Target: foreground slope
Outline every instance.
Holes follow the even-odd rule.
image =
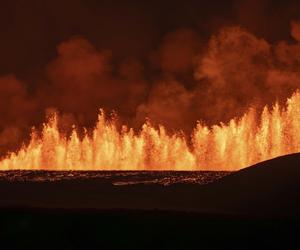
[[[207,201],[208,209],[229,213],[242,213],[266,215],[281,214],[279,215],[300,214],[300,154],[291,154],[256,164],[256,165],[246,168],[204,187],[203,190],[198,190],[199,194],[203,195],[203,199]],[[200,210],[201,206],[200,202],[195,202],[195,208]]]
[[[101,179],[79,179],[37,182],[12,181],[4,180],[0,181],[0,207],[5,208],[17,207],[40,208],[97,209],[116,209],[151,210],[155,209],[164,210],[193,211],[214,214],[237,214],[270,216],[277,215],[300,215],[300,154],[293,154],[266,161],[234,173],[208,185],[186,184],[177,184],[166,186],[155,184],[143,184],[124,186],[113,186],[111,182]]]

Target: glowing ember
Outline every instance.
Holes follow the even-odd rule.
[[[264,160],[291,153],[300,152],[300,92],[296,91],[287,101],[285,107],[281,107],[276,103],[271,109],[265,107],[258,120],[254,109],[250,109],[241,119],[233,119],[227,124],[214,125],[210,128],[199,122],[191,136],[191,141],[185,139],[184,135],[178,134],[168,135],[162,125],[157,129],[146,122],[138,133],[124,126],[120,132],[114,122],[106,119],[103,112],[100,112],[96,126],[91,136],[86,133],[81,140],[74,129],[69,139],[60,134],[57,128],[57,117],[52,117],[44,126],[41,138],[34,132],[28,146],[24,147],[17,152],[9,155],[0,162],[1,170],[22,169],[84,170],[223,170],[236,170]]]

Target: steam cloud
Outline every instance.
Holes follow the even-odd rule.
[[[97,49],[91,42],[82,36],[73,36],[58,44],[56,56],[43,69],[34,86],[13,74],[0,76],[0,154],[13,150],[23,141],[33,125],[40,126],[45,118],[45,114],[56,110],[60,112],[60,129],[67,132],[73,124],[88,127],[93,126],[100,108],[104,108],[107,112],[116,111],[121,122],[137,128],[148,118],[154,124],[162,124],[171,130],[189,132],[195,125],[197,120],[202,120],[209,124],[228,121],[232,117],[241,116],[251,105],[259,108],[266,104],[284,100],[296,89],[300,87],[300,21],[294,20],[290,26],[291,39],[287,41],[270,42],[242,27],[229,25],[219,28],[207,39],[200,34],[197,29],[181,28],[166,34],[155,50],[150,53],[146,61],[128,57],[120,59],[114,57],[114,51]],[[247,21],[255,19],[243,14],[247,1],[237,6],[240,17]],[[262,13],[264,5],[257,5]]]

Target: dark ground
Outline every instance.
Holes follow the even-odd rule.
[[[30,249],[254,249],[258,248],[271,249],[286,249],[294,243],[293,249],[298,249],[298,234],[300,227],[300,154],[295,154],[268,161],[229,175],[212,183],[206,185],[188,184],[177,184],[165,186],[160,184],[115,186],[108,182],[99,183],[96,179],[73,179],[50,181],[14,181],[2,179],[0,183],[0,204],[2,208],[0,218],[1,237],[3,243],[10,243],[11,248]]]
[[[232,215],[224,215],[151,211],[146,212],[136,211],[75,211],[35,211],[31,210],[13,211],[1,211],[1,227],[0,232],[2,245],[9,246],[9,249],[125,249],[299,249],[299,239],[300,221],[296,219],[263,218]]]

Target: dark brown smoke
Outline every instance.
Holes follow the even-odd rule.
[[[241,116],[251,105],[260,108],[266,104],[271,104],[277,101],[281,102],[300,86],[300,4],[296,1],[174,1],[152,1],[147,3],[139,1],[74,1],[24,1],[3,1],[0,13],[0,26],[2,33],[0,44],[0,155],[20,147],[22,142],[27,140],[32,126],[40,127],[49,113],[60,112],[60,129],[68,133],[73,124],[79,126],[92,127],[96,120],[100,107],[108,113],[116,111],[121,122],[138,129],[148,117],[154,125],[163,124],[171,131],[191,132],[198,119],[210,124],[225,122],[234,117]]]
[[[32,122],[33,113],[36,109],[36,103],[35,99],[29,98],[26,88],[24,83],[19,80],[13,75],[7,75],[0,77],[0,96],[1,94],[0,103],[0,151],[4,152],[9,148],[13,148],[17,145],[20,145],[23,137],[24,139],[24,131],[28,132],[28,128]]]

